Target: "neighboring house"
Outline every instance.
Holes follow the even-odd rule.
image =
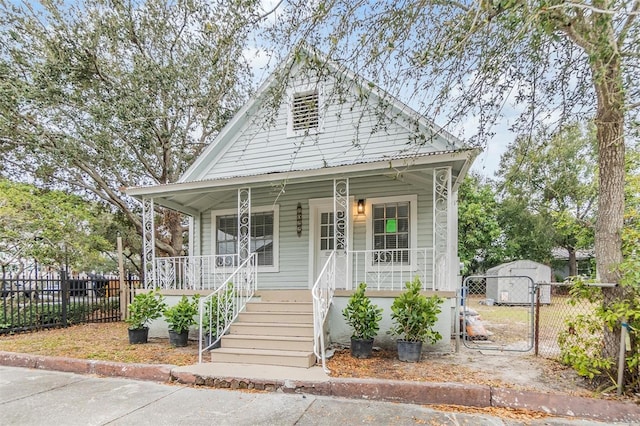
[[[291,55],[232,119],[177,183],[128,189],[128,194],[143,200],[145,263],[147,286],[206,294],[225,282],[251,281],[266,301],[265,290],[278,288],[288,301],[311,299],[311,288],[315,286],[315,330],[313,340],[319,357],[320,338],[326,334],[333,341],[349,340],[340,313],[347,297],[360,281],[367,282],[369,295],[380,296],[388,324],[390,298],[403,288],[405,282],[419,276],[425,290],[438,292],[448,298],[439,324],[445,338],[440,347],[448,349],[459,269],[457,253],[457,190],[478,151],[463,147],[459,140],[370,83],[317,54],[303,49]],[[152,208],[157,204],[190,216],[189,256],[181,258],[155,258]],[[241,279],[228,277],[241,265],[255,268],[255,278],[249,273]]]
[[[552,250],[552,262],[554,278],[556,282],[562,282],[571,275],[570,270],[570,264],[571,260],[569,251],[566,248],[558,247]],[[576,275],[589,277],[593,277],[595,274],[595,258],[594,249],[577,249],[573,254],[575,257],[576,271]]]

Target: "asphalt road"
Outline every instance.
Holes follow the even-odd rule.
[[[347,425],[358,424],[381,425],[518,425],[526,423],[484,415],[442,412],[415,405],[321,397],[310,395],[237,391],[183,386],[114,378],[105,378],[52,371],[0,366],[0,425],[53,425],[57,426],[76,425],[204,425]],[[598,422],[557,418],[545,418],[525,424],[538,425],[605,425]]]

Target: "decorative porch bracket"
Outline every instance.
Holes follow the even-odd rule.
[[[251,188],[238,188],[238,248],[239,264],[243,264],[245,260],[249,258],[251,251],[250,243],[251,239]]]
[[[456,288],[452,281],[450,272],[452,259],[453,229],[453,212],[451,188],[451,167],[434,168],[433,208],[434,234],[433,239],[434,255],[434,277],[435,289],[440,290],[447,290]]]
[[[347,257],[349,248],[348,246],[349,230],[350,207],[349,192],[349,178],[342,179],[334,179],[334,209],[334,248],[336,252],[336,269],[335,273],[336,281],[336,287],[346,289],[350,282],[348,275],[349,270]]]
[[[145,288],[154,288],[156,280],[155,244],[154,203],[153,198],[142,198],[143,216],[143,243],[144,265],[144,270]]]

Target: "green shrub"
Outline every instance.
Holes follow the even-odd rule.
[[[377,335],[379,328],[379,323],[382,318],[382,309],[372,303],[370,299],[365,295],[366,287],[366,283],[360,283],[357,290],[352,294],[347,305],[342,313],[347,323],[353,330],[352,338],[362,340],[368,340],[372,339]]]
[[[188,330],[190,326],[196,324],[195,316],[198,314],[198,305],[199,295],[195,295],[190,301],[186,296],[183,295],[179,302],[175,305],[165,309],[164,314],[165,319],[169,325],[169,329],[177,333],[181,333]]]
[[[391,316],[393,323],[389,333],[407,341],[422,342],[427,341],[433,344],[442,338],[441,334],[433,329],[437,321],[437,317],[441,310],[440,306],[444,300],[436,295],[428,298],[421,293],[421,284],[420,280],[417,276],[412,282],[407,282],[405,291],[395,298],[391,308],[392,312]]]

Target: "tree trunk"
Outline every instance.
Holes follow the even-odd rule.
[[[576,276],[578,271],[577,272],[577,267],[576,250],[572,247],[567,247],[568,253],[569,276]]]
[[[623,261],[621,235],[623,226],[625,167],[625,150],[623,129],[624,125],[624,93],[622,89],[619,57],[613,53],[607,60],[595,61],[593,65],[594,81],[598,102],[595,124],[597,132],[599,167],[599,187],[598,214],[595,237],[595,254],[598,277],[602,283],[619,283],[619,274],[617,267]],[[608,357],[616,357],[619,349],[619,330],[617,326],[612,332],[605,327],[604,355]],[[619,287],[603,288],[605,308],[615,301],[623,298],[623,289]]]
[[[163,209],[163,221],[167,229],[170,239],[169,241],[165,241],[170,247],[170,251],[167,252],[168,255],[174,257],[183,255],[182,251],[184,239],[183,215],[176,211],[168,209]]]

